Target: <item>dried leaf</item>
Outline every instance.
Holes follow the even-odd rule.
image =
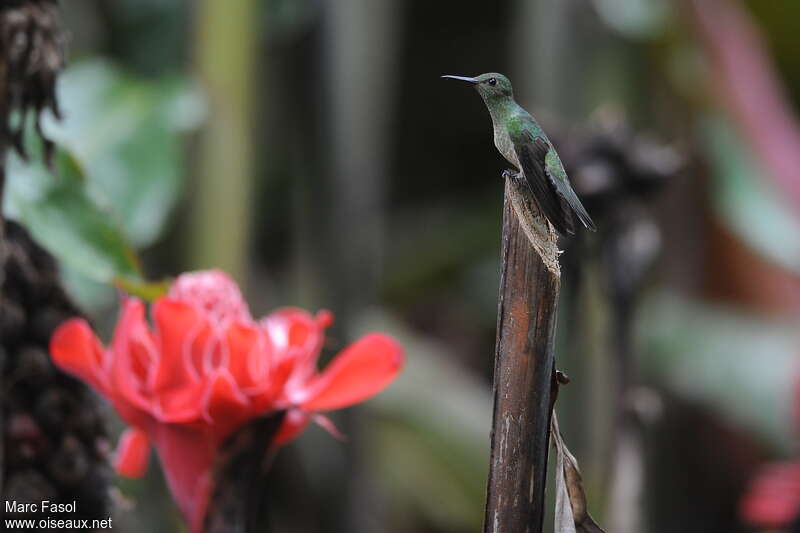
[[[551,445],[556,449],[556,496],[554,533],[605,533],[588,513],[586,499],[578,466],[577,461],[567,447],[560,432],[556,414],[554,410],[551,420]]]
[[[555,484],[556,488],[555,521],[554,530],[555,533],[576,533],[575,524],[566,483],[564,469],[564,454],[560,452],[558,446],[556,446],[557,455],[556,464]],[[556,439],[554,437],[554,444]]]

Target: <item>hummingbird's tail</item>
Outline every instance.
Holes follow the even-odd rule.
[[[573,213],[578,218],[585,228],[591,231],[596,231],[596,226],[574,191],[568,182],[553,178],[548,175],[551,182],[554,186],[560,198],[562,210],[566,212],[564,216],[568,216],[573,231],[569,231],[569,233],[574,233],[574,226],[571,221]]]

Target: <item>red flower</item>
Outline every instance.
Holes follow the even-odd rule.
[[[315,316],[296,308],[281,309],[257,321],[253,320],[236,284],[220,271],[205,271],[180,275],[166,296],[154,302],[151,311],[154,329],[147,324],[144,303],[132,298],[125,299],[110,347],[104,348],[83,319],[70,319],[56,329],[51,341],[51,356],[58,366],[90,384],[111,402],[129,427],[120,440],[115,466],[121,475],[139,477],[146,468],[150,443],[156,448],[173,495],[194,532],[201,530],[211,486],[210,472],[219,445],[246,421],[279,410],[289,410],[274,443],[283,444],[295,437],[313,420],[332,428],[321,412],[342,408],[364,401],[382,390],[396,377],[403,363],[402,350],[394,340],[383,334],[368,334],[345,349],[320,373],[316,367],[326,328],[332,321],[332,315],[324,310]]]
[[[740,515],[745,522],[759,528],[788,528],[800,518],[800,461],[769,464],[761,469],[750,483],[740,503]],[[794,422],[796,427],[800,429],[800,379],[796,379],[794,387]]]
[[[787,527],[800,517],[800,463],[785,463],[770,465],[764,468],[753,481],[741,503],[740,510],[743,519],[749,524],[763,528],[778,528]]]

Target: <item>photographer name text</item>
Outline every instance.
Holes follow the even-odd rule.
[[[65,518],[49,516],[45,518],[27,518],[5,519],[6,529],[30,529],[34,528],[43,529],[113,529],[112,518],[99,519]],[[60,513],[77,513],[77,501],[65,502],[56,502],[48,500],[44,500],[37,502],[19,502],[15,500],[5,500],[5,514],[28,514],[45,513],[49,514]]]

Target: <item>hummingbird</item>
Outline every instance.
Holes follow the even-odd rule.
[[[495,147],[508,162],[515,166],[526,185],[523,189],[527,189],[540,210],[560,234],[574,234],[574,216],[588,229],[595,232],[596,227],[571,186],[561,160],[549,139],[534,118],[514,100],[511,82],[506,76],[498,73],[486,73],[473,77],[446,75],[441,77],[460,80],[473,84],[489,111],[492,120]]]

